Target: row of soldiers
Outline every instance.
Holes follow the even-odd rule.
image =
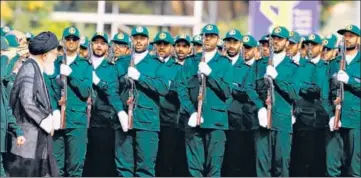
[[[52,127],[55,131],[53,137],[54,154],[61,176],[198,176],[360,176],[360,28],[352,24],[337,32],[343,36],[343,42],[339,49],[335,34],[323,39],[315,33],[302,38],[296,31],[290,31],[281,26],[274,28],[271,33],[264,36],[258,41],[251,35],[243,35],[236,29],[228,31],[222,40],[223,44],[218,43],[221,39],[217,25],[209,24],[202,29],[201,34],[192,38],[186,34],[180,34],[173,38],[169,32],[163,31],[159,32],[150,44],[148,28],[139,26],[132,29],[130,36],[124,33],[118,33],[110,40],[106,33],[95,33],[90,40],[81,36],[79,30],[74,26],[64,29],[62,37],[62,45],[58,47],[59,56],[54,64],[55,73],[44,77],[49,93],[54,119]],[[16,53],[16,57],[2,54],[2,65],[7,77],[1,78],[7,92],[11,92],[11,82],[15,78],[18,67],[14,67],[15,62],[27,59]],[[19,48],[20,42],[11,31],[3,35],[10,48]],[[333,101],[337,98],[340,85],[343,89],[342,107],[336,107]],[[335,122],[335,111],[341,111],[340,122]],[[9,31],[9,27],[3,27],[2,31]],[[344,62],[345,66],[340,69],[339,65]],[[32,34],[27,38],[31,42]]]

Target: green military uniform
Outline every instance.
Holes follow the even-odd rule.
[[[197,46],[202,46],[203,42],[202,41],[202,36],[200,35],[195,35],[192,40],[191,43],[194,45],[192,46],[199,45]],[[196,53],[194,50],[193,53],[197,58],[202,56],[202,53]]]
[[[154,59],[147,50],[140,53],[142,56],[139,63],[135,64],[135,68],[139,71],[140,75],[138,80],[134,81],[135,85],[135,100],[136,98],[135,108],[133,112],[133,129],[125,132],[119,129],[116,130],[116,144],[115,148],[116,164],[118,176],[132,177],[133,176],[155,176],[155,163],[158,150],[158,132],[160,131],[159,108],[159,95],[164,95],[168,93],[169,87],[169,82],[157,73],[157,70],[161,65],[160,61]],[[115,68],[113,77],[108,88],[109,96],[111,103],[118,113],[121,111],[127,111],[126,100],[127,102],[130,87],[130,83],[125,76],[132,56],[127,56],[117,62]],[[148,30],[143,27],[136,27],[132,29],[131,36],[141,35],[149,37]]]
[[[211,69],[211,72],[207,78],[207,85],[204,97],[202,116],[205,121],[198,127],[191,127],[187,124],[185,129],[187,161],[191,176],[221,176],[221,167],[223,162],[224,150],[226,139],[224,130],[228,130],[227,106],[226,101],[230,99],[229,82],[230,77],[227,74],[231,66],[229,61],[226,57],[222,56],[216,51],[214,51],[214,56],[209,60],[208,64]],[[180,81],[178,89],[178,93],[181,104],[191,116],[197,114],[197,97],[200,84],[199,84],[197,72],[200,59],[201,58],[191,59],[187,59],[181,71]],[[203,28],[202,33],[209,34],[214,34],[218,35],[219,31],[217,26],[209,24]],[[185,123],[189,123],[187,119]]]
[[[256,67],[255,59],[249,59],[249,61],[245,61],[242,56],[238,56],[238,59],[232,58],[232,82],[231,86],[232,100],[228,107],[229,130],[227,133],[227,141],[226,146],[224,170],[223,172],[224,176],[238,177],[241,176],[255,176],[254,147],[254,132],[259,129],[259,126],[257,118],[257,112],[260,108],[264,107],[263,102],[259,97],[255,89]],[[256,48],[257,46],[257,41],[250,35],[245,35],[243,38],[238,30],[231,30],[226,35],[224,40],[233,39],[241,41],[245,47]]]
[[[68,64],[72,71],[67,78],[67,90],[65,129],[56,131],[53,137],[54,145],[54,153],[59,169],[60,176],[80,176],[82,175],[87,143],[87,126],[88,124],[86,112],[87,106],[87,99],[90,95],[92,79],[92,69],[90,63],[85,59],[77,55],[74,61],[70,64]],[[79,32],[77,28],[73,27],[68,27],[63,32],[63,37],[72,36],[79,38]],[[60,56],[55,62],[55,71],[60,73],[60,67],[62,63],[64,56]],[[54,93],[60,95],[59,91],[62,81],[59,73],[57,73],[55,79],[58,81],[52,82],[58,84],[57,89]],[[59,95],[53,98],[61,98]]]
[[[282,61],[275,67],[278,72],[277,77],[273,81],[275,88],[274,96],[275,102],[272,107],[272,126],[270,130],[261,127],[255,134],[256,146],[256,168],[257,176],[265,177],[270,176],[289,176],[289,166],[292,138],[291,107],[292,101],[296,98],[295,87],[292,83],[293,78],[296,66],[288,56],[286,56],[285,52],[282,52],[276,57]],[[256,89],[263,101],[267,96],[267,87],[264,81],[264,77],[268,63],[268,58],[264,58],[257,61],[257,80]],[[283,27],[277,27],[273,30],[271,35],[289,39],[289,33],[287,29]],[[274,60],[276,56],[272,59]]]
[[[351,61],[347,62],[348,58],[346,55],[345,67],[345,71],[349,77],[348,81],[344,85],[344,98],[341,109],[341,127],[339,130],[331,132],[327,132],[326,149],[327,160],[326,161],[326,170],[327,176],[351,176],[360,177],[360,119],[361,115],[360,106],[360,100],[361,86],[360,81],[361,77],[360,72],[360,51],[358,51]],[[338,33],[342,35],[346,32],[350,32],[360,37],[360,28],[354,25],[350,25],[343,29],[339,30]],[[340,57],[330,63],[330,75],[337,79],[337,73],[339,69]],[[337,89],[338,81],[333,81],[330,88]],[[332,95],[336,93],[335,91],[331,91]],[[335,94],[331,99],[335,100]]]
[[[8,61],[6,70],[5,74],[6,73],[2,80],[6,90],[5,90],[8,96],[10,96],[10,93],[12,89],[15,79],[16,75],[17,74],[13,72],[13,69],[16,63],[20,58],[20,56],[17,52],[15,56],[14,56]],[[5,39],[8,43],[9,44],[9,48],[15,48],[19,47],[20,44],[19,43],[17,40],[15,35],[9,34],[10,35],[5,35]]]
[[[294,108],[294,115],[296,119],[296,123],[294,125],[294,142],[292,153],[292,172],[293,176],[298,176],[302,177],[307,176],[324,176],[325,169],[324,165],[325,155],[325,146],[324,142],[325,138],[325,133],[328,123],[329,118],[331,118],[333,114],[329,101],[329,81],[327,77],[328,75],[328,66],[327,62],[321,59],[319,55],[311,60],[304,61],[300,63],[300,67],[297,69],[296,82],[299,86],[299,99],[296,100]],[[310,43],[322,45],[322,41],[319,35],[315,34],[310,34],[304,42],[307,44]]]
[[[83,35],[80,39],[80,47],[84,49],[88,49],[89,45],[89,41],[88,37],[84,36]]]

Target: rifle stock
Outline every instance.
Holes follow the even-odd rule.
[[[267,128],[270,129],[272,128],[272,106],[275,101],[274,100],[274,87],[273,80],[270,76],[266,76],[265,79],[268,85],[267,94],[266,104],[267,110]],[[270,55],[268,61],[268,65],[274,66],[273,65],[273,56],[274,52],[273,45],[273,39],[270,35],[269,39],[270,51]]]
[[[129,96],[127,101],[128,107],[128,124],[129,129],[132,129],[133,127],[133,113],[135,101],[134,95],[135,85],[134,81],[130,78],[129,78],[131,86],[131,87],[129,91]],[[131,60],[129,66],[130,67],[134,67],[135,65],[134,53],[135,48],[133,44],[132,46]]]
[[[335,100],[334,99],[335,111],[334,128],[332,129],[336,130],[339,130],[339,125],[341,118],[341,113],[342,103],[344,99],[344,84],[343,82],[339,82],[339,88],[337,91],[337,96]],[[340,52],[341,58],[340,63],[340,67],[339,69],[340,71],[345,69],[345,53],[346,49],[345,38],[343,38],[341,42],[342,42],[342,47]]]

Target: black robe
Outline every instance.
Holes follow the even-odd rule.
[[[10,177],[33,177],[54,176],[58,176],[58,170],[52,149],[52,136],[39,127],[42,120],[52,113],[52,109],[50,104],[48,92],[40,68],[34,59],[28,59],[20,69],[15,79],[13,88],[11,92],[10,102],[17,124],[23,129],[26,140],[25,144],[22,147],[16,146],[16,139],[14,136],[11,140],[12,142],[11,147],[5,159],[5,170]]]

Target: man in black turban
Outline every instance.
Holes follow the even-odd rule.
[[[12,142],[9,155],[5,158],[5,169],[9,176],[14,177],[31,177],[58,176],[58,169],[56,166],[56,162],[52,154],[52,134],[54,130],[60,127],[60,120],[52,115],[52,108],[50,103],[48,91],[44,79],[43,73],[50,75],[54,72],[54,61],[57,56],[58,41],[55,35],[50,32],[42,32],[31,40],[29,47],[30,57],[24,63],[20,69],[15,80],[13,88],[11,92],[10,102],[17,124],[23,129],[27,142],[20,147],[16,145],[16,138],[12,138]]]

